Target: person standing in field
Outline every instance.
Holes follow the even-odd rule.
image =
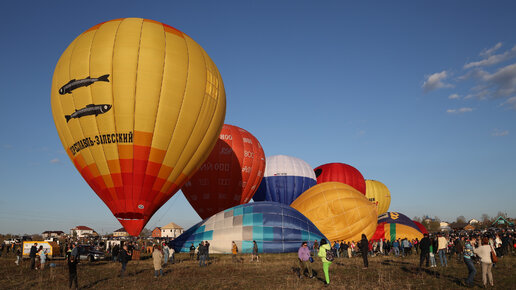
[[[327,251],[331,251],[331,247],[330,246],[326,241],[325,239],[321,239],[320,246],[318,254],[318,257],[320,257],[323,264],[323,271],[325,275],[326,286],[330,284],[329,272],[329,268],[332,262],[331,262],[326,259],[326,255]]]
[[[120,256],[119,259],[121,264],[121,268],[120,277],[123,277],[126,269],[127,264],[131,257],[131,253],[128,249],[128,246],[124,244],[123,249],[120,251],[119,256]]]
[[[206,259],[208,262],[210,258],[209,255],[209,249],[210,245],[208,241],[205,241],[206,255]]]
[[[319,245],[317,240],[314,240],[313,248],[314,254],[315,255],[317,255],[319,249]]]
[[[441,234],[440,235],[439,233],[437,242],[438,244],[438,248],[437,248],[441,265],[443,267],[447,267],[446,248],[447,250],[448,243],[447,239]]]
[[[256,242],[257,241],[253,241],[253,246],[251,258],[251,262],[253,262],[255,257],[256,257],[256,261],[259,262],[258,250],[258,246]]]
[[[163,272],[162,268],[163,258],[164,256],[160,250],[158,245],[154,245],[153,250],[152,256],[153,260],[154,272],[154,278],[158,278],[158,272],[160,276],[163,276]]]
[[[238,262],[237,256],[238,252],[238,248],[235,242],[233,240],[232,243],[232,258],[233,262]]]
[[[16,265],[19,265],[22,260],[22,255],[21,250],[22,249],[18,248],[16,250],[16,262],[15,260]]]
[[[474,251],[472,244],[476,244],[476,240],[473,238],[469,239],[471,240],[468,239],[465,244],[464,252],[463,257],[464,255],[464,261],[468,269],[468,276],[465,282],[466,286],[470,287],[473,286],[473,280],[476,273],[476,269],[472,260],[472,258],[474,255]]]
[[[71,251],[67,258],[67,261],[69,273],[69,288],[72,289],[72,285],[75,284],[75,289],[78,289],[78,281],[77,268],[77,264],[79,261],[78,256],[73,255],[72,256]],[[73,248],[77,247],[72,242],[71,247]]]
[[[301,246],[298,250],[299,266],[300,267],[299,278],[301,278],[304,274],[305,270],[309,273],[309,278],[313,278],[313,276],[310,259],[310,250],[308,246],[307,242],[303,242]]]
[[[30,267],[33,271],[35,268],[35,262],[38,249],[37,248],[37,243],[34,243],[32,247],[31,246],[29,255],[30,261]]]
[[[473,250],[475,254],[479,256],[481,260],[482,270],[482,278],[484,287],[486,287],[489,281],[490,286],[494,288],[494,282],[492,274],[492,267],[493,265],[491,257],[491,253],[496,251],[489,245],[489,241],[487,237],[483,237],[481,241],[482,245],[478,247]]]
[[[40,263],[40,267],[42,271],[45,267],[47,255],[46,256],[45,249],[42,247],[44,246],[40,246],[38,253],[39,253]]]
[[[364,265],[363,269],[367,269],[368,267],[368,257],[367,257],[369,249],[369,243],[365,234],[362,234],[360,244],[360,248]]]
[[[165,243],[163,243],[162,254],[164,261],[163,265],[166,266],[168,262],[169,256],[169,248],[167,244]],[[153,254],[154,256],[154,253]]]
[[[418,242],[418,246],[420,251],[420,259],[419,268],[421,269],[423,265],[423,262],[426,261],[425,265],[427,266],[425,267],[429,267],[429,259],[430,247],[430,243],[431,243],[427,233],[426,233],[421,241]]]
[[[112,249],[112,254],[113,262],[116,262],[118,259],[119,254],[120,250],[120,248],[118,244],[115,244]]]
[[[194,260],[195,252],[195,247],[193,243],[192,243],[190,247],[190,260]]]
[[[175,263],[175,250],[172,246],[170,249],[170,254],[169,258],[172,265],[173,264]]]
[[[204,241],[203,240],[199,246],[199,250],[198,248],[199,254],[199,265],[200,267],[204,267],[207,266],[206,261],[206,251],[207,249]]]

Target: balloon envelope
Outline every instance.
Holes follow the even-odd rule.
[[[68,155],[82,176],[131,235],[138,235],[151,216],[191,177],[208,156],[216,142],[224,120],[225,112],[225,92],[221,77],[215,65],[201,47],[187,35],[165,24],[151,20],[136,18],[115,19],[96,25],[78,36],[63,53],[56,66],[52,82],[51,101],[53,116],[59,136]]]
[[[389,189],[382,183],[378,181],[374,180],[365,180],[366,186],[366,197],[373,203],[377,206],[378,210],[378,216],[388,211],[390,204],[391,198]]]
[[[326,182],[340,182],[351,186],[360,192],[365,195],[366,193],[366,187],[364,178],[360,172],[355,168],[347,164],[341,163],[329,163],[320,166],[314,169],[317,179],[317,185]]]
[[[297,252],[302,242],[307,241],[319,240],[325,237],[310,220],[296,210],[286,205],[274,202],[254,202],[231,208],[216,214],[192,227],[171,242],[172,247],[177,251],[188,253],[192,242],[196,248],[201,241],[209,241],[210,245],[209,249],[210,253],[231,253],[232,241],[236,243],[240,253],[252,253],[253,241],[257,241],[259,253],[278,253]]]
[[[265,166],[265,158],[263,150],[258,140],[251,134],[247,131],[238,127],[225,124],[223,127],[218,140],[214,148],[208,158],[193,177],[182,187],[182,191],[187,199],[203,220],[223,210],[237,205],[246,203],[251,199],[258,187],[263,177]]]
[[[425,226],[418,222],[417,221],[413,221],[416,225],[421,233],[423,234],[427,234],[429,233]]]
[[[371,240],[377,240],[381,239],[393,241],[397,239],[402,239],[406,238],[410,240],[418,238],[420,240],[423,236],[416,224],[412,220],[406,216],[400,213],[394,212],[388,212],[383,214],[378,217],[378,225],[374,234]]]
[[[316,184],[315,174],[309,164],[299,158],[283,155],[274,155],[266,158],[266,164],[264,177],[258,189],[253,197],[253,201],[271,201],[278,202],[289,205],[300,195],[306,190]]]
[[[369,201],[364,195],[352,187],[346,184],[338,182],[326,182],[314,186],[306,191],[293,202],[291,206],[303,214],[313,222],[322,233],[332,241],[357,241],[361,239],[361,235],[364,234],[369,238],[373,235],[377,225],[377,213],[376,206]]]

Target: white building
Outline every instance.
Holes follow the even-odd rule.
[[[76,227],[70,230],[70,236],[72,236],[72,238],[75,234],[77,236],[75,237],[82,238],[87,236],[98,235],[94,230],[86,226],[76,226]]]
[[[468,223],[468,224],[473,225],[474,224],[478,224],[479,222],[479,221],[475,219],[471,219]]]
[[[448,222],[441,221],[440,224],[440,230],[443,231],[450,231],[451,229],[451,228]]]
[[[123,228],[121,228],[113,232],[113,236],[116,237],[128,237],[129,235],[125,229]]]
[[[182,234],[184,231],[184,229],[178,225],[172,222],[165,226],[161,227],[161,237],[164,237],[175,238]]]

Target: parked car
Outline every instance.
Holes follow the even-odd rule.
[[[106,257],[105,256],[104,252],[97,250],[92,246],[88,245],[80,245],[78,246],[79,256],[81,260],[86,260],[92,262],[102,260]]]

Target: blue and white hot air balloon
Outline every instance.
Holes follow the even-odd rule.
[[[266,158],[266,164],[264,176],[257,191],[253,197],[253,201],[273,201],[289,205],[300,195],[305,191],[316,184],[316,177],[312,167],[307,163],[299,158],[283,155],[275,155]]]
[[[169,243],[177,252],[188,252],[192,243],[196,247],[203,241],[208,241],[210,245],[209,249],[210,253],[231,253],[233,240],[237,245],[240,253],[252,253],[253,241],[257,242],[259,253],[280,253],[297,252],[302,242],[308,242],[311,246],[315,240],[326,238],[308,218],[292,207],[274,202],[254,202],[241,205],[222,211],[195,225]]]

